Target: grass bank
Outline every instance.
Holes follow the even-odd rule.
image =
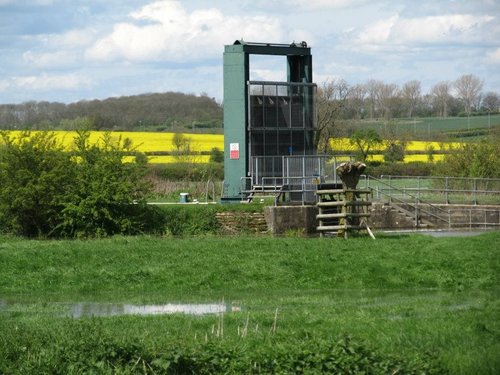
[[[100,372],[241,373],[294,373],[313,372],[423,373],[494,374],[500,370],[500,310],[499,293],[500,257],[498,245],[500,232],[466,238],[435,238],[413,235],[381,238],[374,241],[362,238],[348,240],[256,237],[231,238],[208,237],[186,238],[126,237],[86,241],[31,241],[2,237],[0,243],[0,354],[4,359],[0,365],[0,373],[44,371],[66,373],[86,371]],[[226,314],[196,317],[177,314],[145,317],[127,316],[74,319],[61,317],[65,307],[57,303],[91,301],[153,304],[173,302],[215,302],[224,299],[228,304],[237,303],[241,310]]]

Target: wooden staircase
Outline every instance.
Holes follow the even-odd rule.
[[[371,237],[374,238],[367,224],[367,219],[370,215],[368,208],[371,204],[367,197],[372,193],[371,189],[323,189],[316,192],[318,199],[317,205],[319,213],[316,217],[318,221],[317,231],[323,236],[328,233],[347,238],[349,232],[363,230],[367,230]]]

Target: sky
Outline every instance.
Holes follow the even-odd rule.
[[[221,103],[223,95],[223,47],[241,39],[251,42],[288,43],[306,41],[313,55],[313,78],[318,85],[341,77],[352,85],[373,79],[401,86],[411,80],[421,81],[423,94],[440,81],[453,81],[465,74],[473,74],[484,81],[483,91],[500,92],[500,0],[205,0],[0,0],[0,104],[21,103],[29,100],[66,102],[172,91],[211,96]],[[251,56],[251,80],[286,81],[286,58]]]

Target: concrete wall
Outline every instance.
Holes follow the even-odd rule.
[[[294,230],[303,231],[307,234],[311,234],[316,233],[317,222],[316,217],[318,210],[316,206],[271,206],[265,208],[264,214],[269,233],[278,234],[283,234],[290,230]],[[440,207],[450,213],[450,217],[452,222],[452,227],[458,228],[460,227],[465,228],[469,227],[480,228],[495,228],[500,229],[500,206],[481,206],[459,205],[434,205]],[[415,223],[412,217],[404,214],[398,211],[390,206],[383,203],[374,202],[370,208],[371,215],[368,221],[368,225],[373,229],[415,229]],[[434,228],[438,229],[440,228],[447,229],[448,225],[441,222],[436,222]],[[471,222],[476,224],[470,225]]]
[[[437,215],[446,217],[451,223],[451,227],[470,227],[474,228],[485,227],[495,227],[500,229],[500,206],[496,205],[476,205],[436,204],[427,210],[429,210]],[[437,220],[430,217],[429,220],[441,226],[444,225]]]
[[[308,234],[316,233],[316,227],[318,224],[316,217],[318,210],[316,206],[279,206],[275,207],[271,206],[265,208],[264,214],[268,227],[269,232],[275,234],[283,234],[289,230],[302,230]],[[414,228],[413,220],[391,208],[382,204],[374,204],[370,207],[371,215],[368,221],[370,228],[381,229],[394,229],[399,228],[403,229]]]
[[[368,219],[368,224],[370,228],[375,229],[411,229],[415,227],[415,224],[413,218],[399,212],[392,207],[388,205],[382,203],[374,202],[369,208],[371,215]]]
[[[316,217],[318,210],[316,206],[269,206],[264,208],[264,216],[270,233],[278,235],[283,234],[291,230],[302,230],[307,234],[311,234],[316,232],[317,221]]]

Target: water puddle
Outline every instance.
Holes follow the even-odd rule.
[[[231,311],[231,305],[221,304],[175,304],[153,305],[112,304],[96,303],[76,303],[71,306],[69,316],[76,318],[94,316],[106,316],[129,315],[151,315],[174,314],[201,315],[214,314]]]
[[[140,305],[121,303],[98,303],[92,302],[62,303],[50,303],[54,311],[59,315],[68,316],[73,318],[92,317],[104,317],[128,315],[140,315],[144,316],[153,315],[176,314],[197,315],[197,316],[241,311],[240,304],[230,303],[183,304],[177,303],[144,305]],[[4,300],[0,300],[0,312],[19,311],[29,311],[33,312],[33,306],[30,308],[26,305],[21,304]]]

